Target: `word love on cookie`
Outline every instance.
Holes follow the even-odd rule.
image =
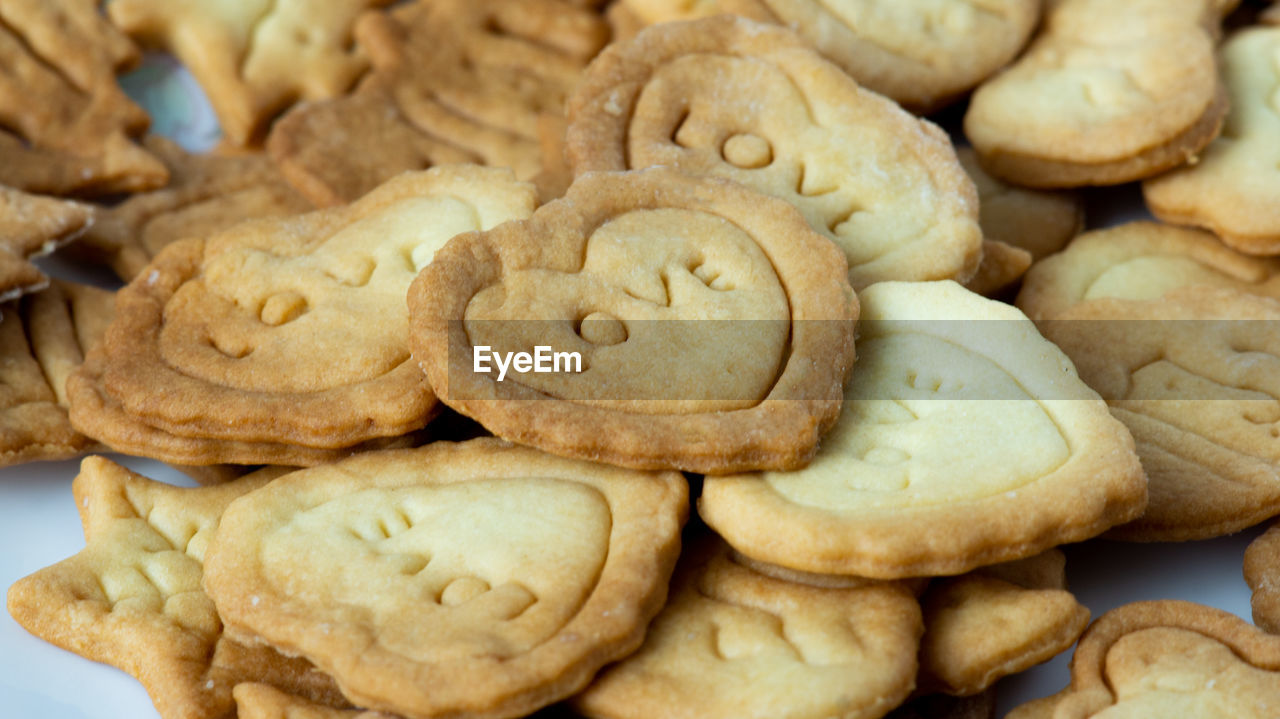
[[[488,374],[496,366],[498,372],[497,381],[503,382],[509,369],[514,368],[516,372],[525,373],[531,372],[538,373],[582,373],[582,355],[577,351],[555,352],[551,346],[538,345],[533,348],[533,352],[495,352],[488,344],[474,347],[473,364],[473,372]]]

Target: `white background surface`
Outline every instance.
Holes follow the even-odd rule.
[[[1249,592],[1241,576],[1244,547],[1261,532],[1260,528],[1222,539],[1180,544],[1140,545],[1097,540],[1066,548],[1069,585],[1096,618],[1109,609],[1136,600],[1175,598],[1205,603],[1250,619]],[[6,612],[0,613],[0,719],[146,719],[158,716],[141,686],[125,673],[84,659],[30,636]],[[31,464],[0,469],[0,590],[21,577],[68,557],[83,549],[83,537],[70,489],[79,461]],[[217,129],[196,85],[168,59],[151,57],[146,67],[125,82],[127,87],[156,116],[155,127],[194,149],[209,147],[217,139]],[[1060,691],[1068,681],[1068,652],[1047,664],[1001,683],[999,717],[1021,702]],[[1090,227],[1146,216],[1135,186],[1087,192]],[[124,463],[149,477],[188,486],[195,484],[181,474],[155,461],[130,459]]]

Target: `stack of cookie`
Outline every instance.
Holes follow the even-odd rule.
[[[1258,23],[1216,47],[1231,0],[896,2],[553,0],[288,1],[260,8],[162,0],[15,0],[0,7],[1,105],[0,254],[18,269],[0,277],[0,464],[111,450],[176,464],[209,486],[181,490],[89,456],[73,486],[87,547],[9,588],[9,613],[38,637],[138,676],[165,719],[322,717],[509,718],[547,711],[605,718],[992,716],[995,681],[1059,654],[1081,637],[1071,690],[1017,710],[1015,716],[1090,716],[1120,702],[1146,717],[1212,707],[1232,717],[1276,699],[1280,639],[1203,607],[1161,602],[1129,606],[1096,622],[1066,589],[1062,546],[1099,535],[1168,542],[1237,532],[1280,513],[1280,263],[1280,98],[1280,29]],[[138,56],[129,38],[186,62],[207,92],[225,135],[217,151],[194,155],[154,135],[111,76]],[[1086,218],[1070,188],[1138,182],[1155,216],[1202,230],[1144,221],[1078,235]],[[67,255],[111,268],[127,284],[116,293],[45,279],[27,258],[77,238]],[[1259,623],[1277,626],[1274,530],[1248,555]],[[961,147],[926,118],[970,93]],[[1205,677],[1203,692],[1172,696],[1161,675]]]

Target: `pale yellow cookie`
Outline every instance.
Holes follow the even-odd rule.
[[[640,650],[604,671],[572,704],[578,711],[596,719],[783,719],[874,719],[903,701],[910,692],[916,668],[916,650],[921,630],[919,607],[909,590],[899,583],[865,581],[847,588],[819,588],[767,577],[736,563],[722,541],[705,538],[685,550],[666,608],[656,617]]]
[[[947,136],[934,124],[915,118],[881,96],[864,89],[788,30],[722,15],[694,22],[651,26],[628,43],[614,44],[594,61],[569,106],[568,157],[576,175],[598,170],[620,171],[663,164],[693,174],[728,178],[796,205],[814,229],[838,244],[848,259],[850,282],[857,290],[881,280],[968,280],[978,268],[982,243],[976,190],[959,165]]]
[[[688,509],[688,485],[679,473],[643,473],[559,458],[490,438],[460,444],[436,443],[422,449],[363,454],[341,462],[295,472],[230,505],[206,559],[205,584],[231,634],[251,643],[271,643],[286,654],[306,656],[334,678],[355,705],[412,717],[518,717],[579,691],[602,666],[637,649],[646,624],[661,608],[680,546],[680,531]]]
[[[1013,307],[972,294],[953,282],[879,284],[864,291],[858,360],[846,389],[841,418],[825,438],[813,463],[803,470],[706,478],[698,506],[701,516],[739,551],[758,560],[806,571],[886,578],[956,574],[978,566],[1030,556],[1058,544],[1085,539],[1139,515],[1145,503],[1145,481],[1127,430],[1110,416],[1102,400],[1077,377],[1069,359],[1038,334],[1034,325]]]
[[[1206,227],[1234,249],[1257,255],[1280,255],[1280,164],[1280,33],[1280,27],[1253,27],[1237,33],[1221,48],[1222,66],[1231,104],[1222,134],[1205,149],[1196,164],[1145,181],[1142,194],[1154,215],[1168,222]]]
[[[1037,188],[1116,184],[1151,176],[1191,160],[1218,132],[1227,107],[1225,91],[1218,76],[1214,48],[1221,17],[1237,0],[1061,0],[1049,4],[1041,32],[1019,60],[975,91],[965,117],[964,130],[989,172],[1008,181]]]

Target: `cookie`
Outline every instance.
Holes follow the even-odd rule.
[[[368,68],[367,59],[354,43],[353,25],[362,11],[391,2],[387,0],[283,0],[275,2],[244,2],[227,5],[191,0],[114,0],[106,6],[110,19],[144,47],[171,52],[190,70],[207,94],[226,139],[239,147],[262,139],[272,118],[296,102],[320,100],[344,94]]]
[[[1276,578],[1280,573],[1280,529],[1273,527],[1248,545],[1244,558],[1244,577],[1252,592],[1252,609],[1254,622],[1260,627],[1272,633],[1280,633],[1280,584]]]
[[[866,91],[787,30],[739,18],[725,16],[648,28],[629,43],[610,46],[592,65],[570,104],[567,154],[576,176],[599,170],[619,171],[656,165],[676,167],[688,173],[724,177],[795,204],[815,230],[839,244],[848,258],[850,282],[857,290],[881,280],[969,279],[979,266],[982,240],[975,189],[957,162],[947,136],[936,126],[913,117],[879,95]]]
[[[350,97],[301,106],[281,119],[268,138],[267,148],[289,181],[318,206],[351,201],[397,173],[452,162],[472,162],[513,168],[520,179],[531,179],[543,169],[537,124],[542,114],[559,115],[584,66],[608,39],[607,25],[596,13],[556,0],[436,0],[405,3],[386,13],[368,13],[356,26],[357,41],[369,52],[374,69]]]
[[[544,205],[528,220],[454,238],[415,280],[409,294],[411,350],[442,401],[499,436],[557,454],[637,468],[721,472],[757,467],[796,467],[808,462],[820,435],[838,413],[841,384],[852,361],[856,300],[846,281],[842,254],[787,204],[723,180],[689,177],[667,167],[628,173],[600,173],[580,176],[563,199]],[[538,366],[511,365],[519,354],[543,356]]]
[[[1017,281],[1034,262],[1061,249],[1083,228],[1083,208],[1079,198],[1068,192],[1040,191],[1008,184],[990,175],[983,169],[971,147],[961,147],[956,149],[957,157],[965,171],[974,182],[978,193],[980,212],[980,224],[984,238],[982,260],[977,273],[964,284],[967,288],[979,294],[992,295]]]
[[[0,302],[11,300],[23,294],[45,288],[50,280],[36,266],[30,263],[31,258],[47,254],[82,234],[93,222],[95,217],[92,209],[86,205],[27,194],[13,189],[0,186]]]
[[[1236,0],[1145,0],[1120,4],[1104,0],[1062,0],[1047,7],[1042,31],[1017,62],[975,90],[964,119],[964,130],[989,173],[1016,184],[1042,188],[1117,184],[1151,176],[1192,160],[1218,133],[1228,106],[1225,91],[1218,76],[1214,50],[1220,19]]]
[[[312,205],[293,190],[267,158],[261,155],[220,153],[191,155],[171,141],[150,135],[144,145],[164,162],[170,173],[170,183],[164,187],[147,193],[134,195],[118,204],[100,211],[94,224],[76,248],[95,260],[109,264],[122,279],[129,282],[166,246],[183,237],[207,237],[246,219],[297,214],[313,209]]]
[[[1223,246],[1215,237],[1204,231],[1140,221],[1081,234],[1063,251],[1037,263],[1026,276],[1016,303],[1034,321],[1053,319],[1078,303],[1101,298],[1153,301],[1172,289],[1192,285],[1205,285],[1231,289],[1280,299],[1280,262],[1247,256]]]
[[[1054,717],[1134,716],[1139,717],[1170,716],[1260,717],[1271,716],[1280,698],[1280,640],[1221,610],[1182,601],[1165,600],[1132,603],[1106,613],[1085,632],[1073,657],[1071,686],[1059,694],[1015,709],[1007,719],[1036,719]]]
[[[86,286],[57,282],[45,290],[0,306],[0,467],[32,461],[66,459],[99,449],[99,444],[73,430],[67,415],[68,399],[64,388],[68,374],[82,362],[85,351],[99,340],[111,318],[113,300],[110,292]]]
[[[1023,671],[1051,658],[1074,645],[1088,623],[1089,611],[1066,590],[1064,567],[1065,557],[1056,549],[1023,560],[982,568],[961,576],[936,580],[921,599],[926,630],[921,643],[919,687],[923,690],[963,696],[977,695],[991,687],[997,679]]]
[[[134,142],[148,126],[149,116],[127,98],[115,81],[115,72],[137,62],[138,50],[100,15],[97,0],[6,0],[0,16],[0,184],[21,190],[52,194],[100,195],[149,189],[162,185],[168,177],[163,165]]]
[[[236,686],[233,691],[236,704],[236,719],[395,719],[392,715],[379,712],[365,711],[354,709],[338,709],[316,704],[303,698],[283,692],[267,684],[255,683],[244,683]]]
[[[860,294],[859,358],[845,391],[842,415],[808,468],[794,472],[764,472],[705,478],[698,514],[738,551],[757,560],[803,571],[887,579],[958,574],[980,566],[1031,556],[1059,544],[1083,540],[1139,516],[1145,504],[1146,484],[1128,432],[1110,415],[1104,402],[1078,378],[1067,357],[1036,332],[1035,326],[1013,307],[979,297],[952,282],[878,283]]]
[[[1027,41],[1039,18],[1040,3],[1030,0],[1003,0],[980,4],[947,0],[845,0],[831,3],[817,0],[698,0],[692,3],[678,0],[621,0],[620,4],[641,21],[649,24],[699,18],[720,13],[732,13],[789,27],[865,87],[886,96],[916,113],[929,113],[942,108],[1011,61]]]
[[[124,670],[142,682],[160,714],[169,719],[222,719],[232,710],[232,686],[251,677],[321,701],[344,704],[328,679],[301,660],[287,658],[269,649],[244,647],[225,640],[213,603],[201,588],[202,561],[226,504],[281,475],[284,470],[269,468],[216,488],[183,489],[147,479],[101,457],[85,458],[72,489],[85,531],[86,548],[77,555],[21,579],[8,589],[8,611],[29,632],[65,649]]]
[[[571,703],[578,712],[594,719],[645,719],[658,716],[674,719],[816,719],[832,717],[881,717],[909,695],[916,670],[916,649],[922,629],[918,604],[903,584],[865,581],[850,588],[818,588],[767,577],[733,561],[725,544],[706,536],[685,551],[672,583],[671,598],[652,624],[639,651],[605,670]]]
[[[69,385],[73,423],[111,446],[182,464],[311,464],[311,456],[282,456],[276,449],[293,446],[329,453],[394,438],[423,427],[437,404],[405,345],[407,321],[403,296],[416,271],[431,261],[432,252],[459,231],[487,228],[533,211],[533,187],[513,180],[507,170],[456,165],[398,177],[352,205],[303,215],[242,223],[208,238],[193,238],[170,245],[118,295],[116,317],[99,348]],[[165,435],[195,442],[195,453],[172,452]],[[264,456],[254,457],[238,452],[248,445],[262,445]],[[218,442],[230,442],[236,454],[221,454]],[[135,446],[155,433],[155,446]]]
[[[255,644],[268,642],[287,654],[306,656],[331,675],[355,705],[411,717],[517,717],[579,691],[604,664],[634,651],[643,639],[645,624],[661,608],[675,561],[688,502],[688,487],[680,473],[641,473],[555,457],[490,438],[459,444],[437,443],[418,450],[372,453],[290,474],[230,505],[206,559],[205,583],[231,635]]]
[[[1222,69],[1231,102],[1222,134],[1205,148],[1197,163],[1143,182],[1143,195],[1150,210],[1163,221],[1207,228],[1236,250],[1257,255],[1280,255],[1280,209],[1274,199],[1280,191],[1280,97],[1274,92],[1280,80],[1280,27],[1248,27],[1232,36],[1221,48]]]

